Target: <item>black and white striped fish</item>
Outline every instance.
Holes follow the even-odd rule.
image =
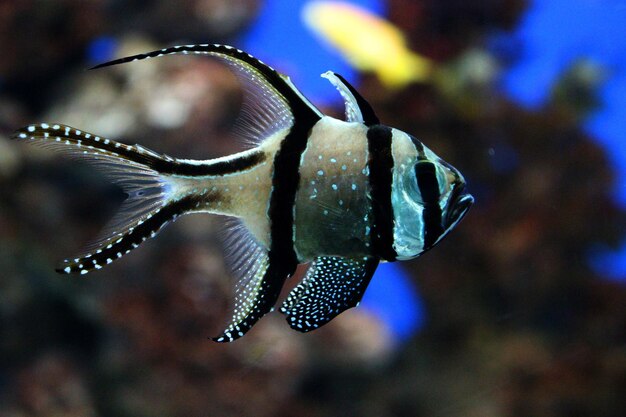
[[[58,272],[83,274],[111,263],[129,252],[179,216],[191,213],[215,213],[235,217],[239,223],[230,236],[231,265],[237,280],[233,317],[223,333],[212,340],[220,342],[232,341],[242,336],[264,315],[273,309],[285,280],[293,274],[298,264],[311,263],[302,282],[293,289],[280,308],[292,328],[304,332],[320,327],[342,312],[358,304],[379,262],[411,259],[433,247],[462,219],[474,201],[466,192],[464,177],[411,135],[381,124],[371,107],[345,79],[331,71],[322,75],[334,85],[345,100],[346,122],[324,115],[300,93],[288,78],[249,54],[229,46],[202,44],[175,47],[115,60],[93,68],[173,54],[200,54],[215,57],[230,67],[244,87],[244,107],[239,132],[255,144],[254,148],[230,156],[209,160],[184,160],[157,153],[138,145],[128,145],[60,124],[37,124],[18,129],[13,138],[78,156],[100,168],[129,195],[109,229],[89,253],[64,261]]]

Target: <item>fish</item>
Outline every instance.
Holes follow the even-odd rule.
[[[360,70],[374,72],[385,86],[391,89],[398,89],[412,82],[433,82],[436,68],[432,60],[409,49],[405,38],[400,29],[389,21],[355,4],[338,1],[313,1],[305,4],[302,10],[302,19],[305,25],[321,39],[339,52],[351,65]]]
[[[331,71],[322,74],[338,91],[345,101],[345,121],[325,115],[296,88],[289,78],[241,49],[221,44],[198,44],[172,47],[109,61],[92,68],[100,68],[156,57],[180,54],[206,55],[220,61],[231,69],[243,87],[243,104],[235,132],[252,146],[231,155],[207,160],[178,159],[141,146],[126,144],[59,123],[35,123],[17,130],[12,138],[66,154],[92,164],[127,194],[127,198],[99,239],[83,254],[62,262],[57,271],[62,274],[85,274],[105,267],[133,250],[182,215],[197,213],[219,214],[234,219],[226,239],[226,259],[234,279],[234,300],[231,318],[220,335],[210,338],[217,342],[231,342],[245,335],[260,318],[274,309],[284,284],[300,264],[310,264],[302,279],[282,302],[280,309],[290,327],[301,332],[314,331],[348,309],[358,305],[379,263],[412,259],[432,248],[458,224],[474,201],[460,172],[411,135],[381,123],[369,103],[340,75]]]

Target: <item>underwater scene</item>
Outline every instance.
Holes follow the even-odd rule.
[[[201,417],[342,417],[622,417],[626,409],[626,35],[625,0],[308,0],[0,1],[0,417]]]

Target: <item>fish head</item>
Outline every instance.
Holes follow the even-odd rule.
[[[433,247],[456,226],[465,215],[474,202],[473,196],[466,192],[466,182],[462,174],[454,167],[442,159],[415,138],[400,131],[396,131],[397,145],[393,146],[394,168],[392,190],[392,204],[394,212],[394,247],[398,260],[412,259]]]

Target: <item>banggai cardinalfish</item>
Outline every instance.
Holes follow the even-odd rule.
[[[255,147],[235,154],[210,160],[180,159],[157,153],[139,145],[127,145],[61,124],[40,123],[15,131],[14,138],[72,155],[93,164],[127,193],[128,197],[109,229],[89,252],[63,263],[57,272],[85,274],[94,269],[99,269],[128,253],[179,216],[192,213],[212,213],[235,217],[238,224],[230,228],[231,268],[236,279],[233,315],[226,329],[214,341],[229,342],[243,336],[263,315],[272,311],[286,279],[294,273],[298,264],[311,263],[305,275],[284,301],[280,309],[293,329],[304,332],[320,327],[345,310],[358,305],[379,262],[412,259],[433,247],[461,220],[473,202],[473,197],[465,192],[465,180],[458,170],[442,160],[416,138],[404,132],[381,124],[367,101],[340,75],[329,71],[322,75],[334,85],[345,101],[346,120],[342,121],[325,115],[304,97],[288,78],[249,54],[230,46],[204,44],[174,47],[115,60],[93,67],[98,68],[149,58],[177,54],[196,54],[214,56],[233,70],[244,90],[243,107],[236,131]]]

